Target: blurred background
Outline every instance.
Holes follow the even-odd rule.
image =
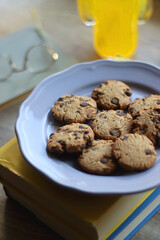
[[[0,37],[4,36],[27,26],[33,23],[32,17],[30,13],[31,9],[35,8],[37,12],[42,23],[44,29],[54,42],[66,52],[74,58],[79,62],[92,60],[100,58],[100,57],[95,51],[93,47],[93,32],[91,27],[87,27],[82,23],[78,14],[77,8],[77,4],[76,0],[51,0],[53,1],[47,0],[22,0],[24,1],[16,0],[13,1],[9,0],[0,0],[0,14],[1,18],[0,25]],[[157,53],[157,47],[160,48],[160,19],[159,15],[160,7],[160,0],[154,0],[154,11],[149,21],[143,25],[138,25],[138,47],[136,53],[133,58],[136,59],[150,62],[154,64],[160,63],[159,57]]]

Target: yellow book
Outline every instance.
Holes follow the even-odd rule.
[[[56,184],[44,176],[25,161],[20,152],[16,137],[0,149],[0,180],[11,196],[31,211],[42,221],[58,233],[68,240],[94,240],[129,239],[154,213],[160,209],[160,188],[153,189],[147,192],[128,195],[97,195],[84,193],[65,188]]]

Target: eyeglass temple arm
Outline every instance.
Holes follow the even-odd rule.
[[[32,10],[31,8],[31,13],[33,21],[35,26],[35,30],[41,39],[45,44],[47,46],[48,46],[49,51],[53,59],[56,60],[58,59],[58,53],[55,52],[48,43],[47,37],[45,35],[45,31],[44,31],[39,17],[37,11],[33,8]]]
[[[32,18],[35,28],[36,31],[39,36],[44,42],[46,41],[46,37],[45,37],[43,28],[39,17],[37,11],[33,8],[30,10]]]

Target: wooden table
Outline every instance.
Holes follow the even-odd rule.
[[[16,0],[0,0],[0,14],[1,18],[0,23],[0,37],[2,37],[29,25],[32,24],[32,19],[30,13],[31,8],[35,8],[38,12],[44,28],[51,38],[57,44],[71,56],[79,62],[94,60],[99,58],[93,49],[92,40],[92,30],[81,23],[77,13],[76,4],[76,0],[44,0],[22,0],[24,1]],[[39,240],[62,239],[58,235],[38,221],[34,216],[22,207],[7,198],[3,191],[2,185],[0,185],[0,240],[26,240],[30,239]],[[154,13],[150,21],[144,25],[139,27],[139,45],[136,53],[134,59],[145,61],[160,66],[160,0],[154,0]],[[19,107],[22,101],[21,97],[17,102],[13,101],[9,104],[0,107],[0,147],[15,136],[14,125]],[[158,212],[131,238],[134,240],[142,239],[147,240],[156,240],[160,239],[160,231],[159,227],[160,219],[160,212]]]

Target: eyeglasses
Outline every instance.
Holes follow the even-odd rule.
[[[7,80],[10,76],[14,73],[22,72],[26,70],[29,72],[34,73],[39,73],[47,71],[58,59],[58,55],[48,43],[45,43],[45,38],[43,32],[39,29],[35,29],[43,42],[42,44],[37,44],[30,47],[26,52],[24,57],[23,64],[21,69],[17,68],[11,57],[1,54],[0,55],[0,82]]]

